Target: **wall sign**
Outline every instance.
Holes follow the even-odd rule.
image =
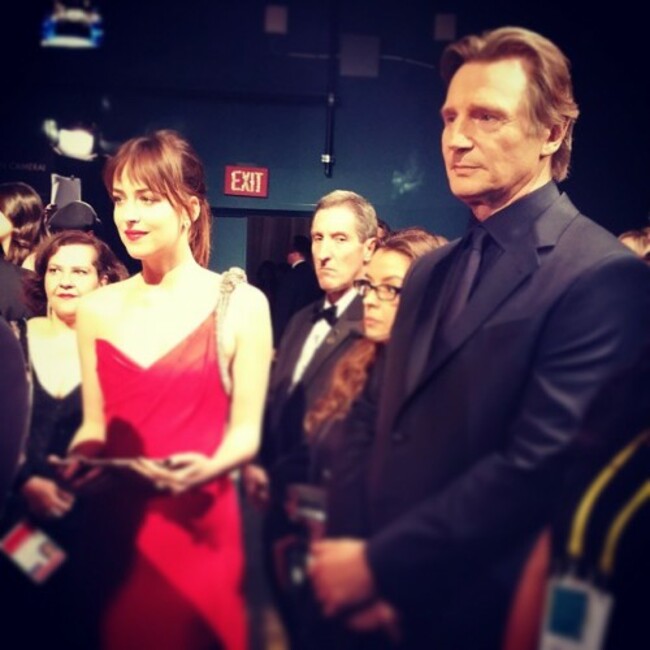
[[[269,172],[268,168],[242,166],[228,165],[225,170],[224,194],[229,195],[255,197],[260,198],[264,198],[268,196],[268,190]]]

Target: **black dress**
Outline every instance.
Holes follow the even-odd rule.
[[[367,380],[363,391],[353,403],[348,414],[342,419],[324,423],[313,435],[310,448],[310,482],[323,487],[327,493],[327,517],[326,532],[328,537],[350,537],[365,538],[368,534],[366,497],[367,467],[374,437],[376,408],[384,366],[385,346],[378,344],[376,357],[368,372]]]
[[[3,554],[0,558],[0,591],[8,608],[3,619],[3,646],[6,650],[39,648],[48,646],[74,648],[81,648],[85,645],[78,619],[79,613],[77,605],[73,603],[70,585],[75,563],[74,541],[78,536],[76,532],[81,524],[77,506],[62,519],[40,519],[31,514],[21,493],[21,487],[30,477],[39,476],[54,479],[57,472],[46,462],[49,454],[65,456],[69,443],[81,424],[82,414],[81,389],[80,384],[62,398],[55,398],[44,389],[32,367],[33,396],[31,424],[25,446],[25,458],[19,470],[0,525],[0,532],[4,535],[19,521],[26,519],[53,539],[67,554],[67,560],[42,584],[35,584]]]
[[[366,487],[368,462],[374,438],[377,403],[384,368],[385,346],[380,344],[377,349],[375,358],[368,370],[367,380],[361,393],[354,401],[345,417],[337,420],[326,422],[315,431],[310,439],[310,450],[309,479],[312,484],[322,487],[326,493],[326,520],[325,533],[328,538],[366,538],[368,534]],[[395,646],[383,632],[369,633],[356,633],[349,630],[341,619],[322,619],[319,608],[315,606],[311,609],[312,617],[305,623],[310,632],[310,647],[316,650],[335,648],[342,650],[389,650]]]

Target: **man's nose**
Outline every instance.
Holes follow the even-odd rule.
[[[321,262],[327,260],[331,257],[331,246],[327,241],[323,241],[319,243],[318,248],[314,252],[315,257]]]
[[[472,133],[472,128],[471,121],[465,118],[459,117],[445,126],[445,142],[451,149],[465,149],[471,147],[472,143],[471,135]]]

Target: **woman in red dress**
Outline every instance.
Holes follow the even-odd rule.
[[[109,473],[116,479],[89,499],[92,521],[86,546],[89,593],[101,599],[98,632],[102,648],[143,648],[195,650],[205,648],[243,649],[247,646],[245,606],[242,599],[243,555],[238,500],[230,472],[253,457],[257,451],[272,348],[268,304],[262,292],[242,282],[234,288],[227,275],[207,271],[210,219],[202,164],[191,146],[174,131],[160,131],[127,141],[107,164],[103,178],[114,202],[114,221],[128,253],[142,262],[142,271],[121,283],[102,288],[82,301],[78,313],[84,411],[83,422],[70,446],[71,457],[98,456],[106,461],[119,459]]]

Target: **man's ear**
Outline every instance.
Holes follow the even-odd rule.
[[[102,275],[99,280],[99,282],[100,286],[104,286],[108,284],[108,276],[104,275]]]
[[[364,243],[364,247],[363,258],[364,264],[369,262],[376,247],[377,238],[373,237],[367,239]]]
[[[555,154],[559,149],[565,137],[569,123],[566,121],[556,124],[549,128],[544,129],[547,133],[545,141],[542,146],[542,156],[549,156]]]

